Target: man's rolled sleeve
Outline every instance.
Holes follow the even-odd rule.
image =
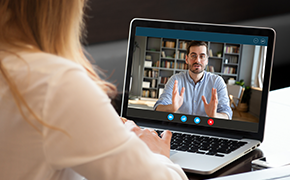
[[[232,110],[229,105],[229,99],[226,86],[224,82],[222,81],[220,81],[219,86],[221,87],[218,91],[218,103],[217,112],[220,113],[226,113],[231,121],[233,113]]]
[[[232,110],[229,106],[225,105],[220,105],[220,107],[218,107],[217,112],[222,113],[223,113],[227,114],[230,120],[232,119],[232,114],[233,114]]]

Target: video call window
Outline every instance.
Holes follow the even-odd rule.
[[[261,101],[263,85],[263,78],[266,56],[267,46],[232,43],[205,41],[208,48],[208,64],[205,68],[206,72],[220,76],[226,85],[228,105],[232,113],[231,120],[258,123],[259,119]],[[154,106],[163,93],[166,85],[171,77],[180,73],[186,73],[188,70],[188,65],[185,60],[186,56],[186,51],[188,44],[193,40],[183,39],[177,39],[141,36],[135,36],[135,46],[133,56],[133,62],[131,74],[131,82],[129,94],[128,108],[154,111]],[[187,114],[183,112],[182,114]]]

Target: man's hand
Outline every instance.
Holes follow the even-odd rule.
[[[217,89],[212,88],[212,94],[211,99],[209,103],[208,104],[206,99],[205,96],[202,96],[202,99],[204,103],[204,107],[206,114],[210,117],[216,117],[217,115],[217,108],[218,102]]]
[[[172,135],[172,134],[170,131],[166,130],[161,134],[162,139],[158,136],[157,132],[152,129],[146,129],[148,128],[142,129],[138,126],[132,121],[131,120],[127,120],[125,123],[126,128],[133,132],[143,141],[144,141],[151,150],[151,151],[155,153],[164,155],[168,157],[169,159],[170,155],[170,143]]]
[[[174,113],[175,112],[180,108],[183,103],[183,95],[185,91],[185,87],[182,87],[180,94],[179,95],[178,88],[178,81],[176,80],[175,79],[174,84],[172,91],[172,104],[166,105],[159,104],[156,108],[156,111],[161,111],[170,112]]]
[[[179,81],[175,80],[173,89],[172,94],[172,104],[173,112],[175,112],[180,108],[183,103],[183,95],[185,91],[185,87],[182,87],[182,89],[179,95],[178,88],[178,82]]]

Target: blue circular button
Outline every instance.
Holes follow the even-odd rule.
[[[199,117],[195,117],[194,120],[195,123],[197,124],[201,123],[199,122],[201,121]]]
[[[174,115],[172,114],[168,114],[167,118],[169,119],[167,120],[173,120],[174,119]]]
[[[187,117],[183,115],[182,117],[181,115],[181,120],[182,122],[186,122],[187,121]]]

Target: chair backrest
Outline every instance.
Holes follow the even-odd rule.
[[[241,100],[243,93],[243,87],[238,85],[227,85],[228,95],[232,95],[234,97],[234,101],[236,104],[237,106],[238,104]]]

